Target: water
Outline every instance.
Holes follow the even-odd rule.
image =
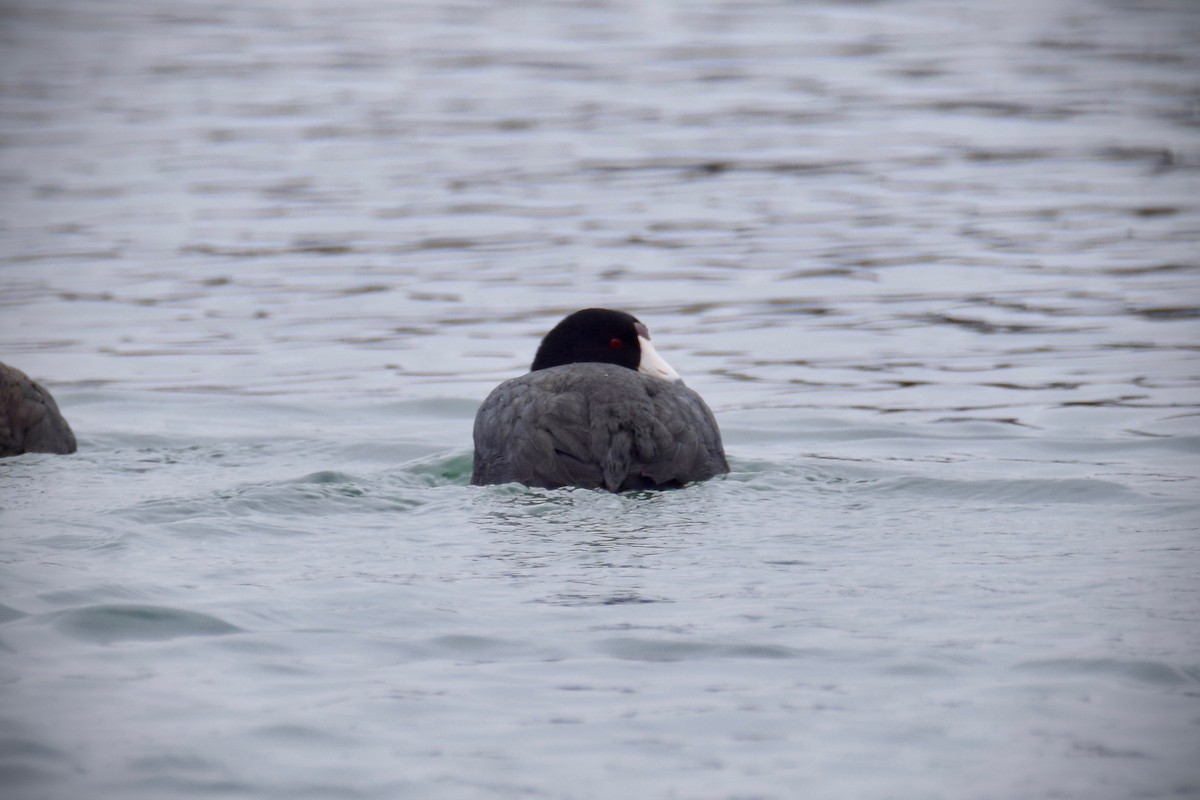
[[[1186,0],[1152,2],[541,3],[17,2],[0,11],[0,353],[52,389],[81,441],[78,455],[0,461],[0,778],[6,798],[512,798],[1103,798],[1200,796],[1200,596],[1197,592],[1200,164],[1200,9]],[[627,308],[649,324],[659,349],[716,410],[733,474],[677,492],[629,496],[468,486],[473,409],[495,384],[526,369],[538,339],[563,313],[589,304]]]

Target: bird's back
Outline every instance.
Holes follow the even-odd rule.
[[[579,363],[539,370],[501,384],[487,398],[477,413],[474,430],[475,450],[472,484],[481,485],[512,482],[547,488],[570,486],[605,489],[615,492],[639,489],[674,487],[729,472],[715,419],[703,399],[680,381],[666,380],[614,365],[594,363]]]
[[[16,368],[0,363],[0,456],[11,456],[31,452],[67,454],[76,452],[76,440],[71,428],[63,417],[49,392]]]

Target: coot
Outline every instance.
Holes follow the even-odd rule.
[[[0,363],[0,457],[13,456],[29,452],[68,454],[76,452],[76,442],[74,434],[48,391],[16,368]]]
[[[474,486],[512,482],[546,488],[569,486],[603,489],[613,492],[676,487],[729,472],[717,424],[709,407],[654,350],[646,326],[628,313],[592,307],[567,316],[544,337],[528,374],[502,383],[490,394],[477,412],[474,425]]]

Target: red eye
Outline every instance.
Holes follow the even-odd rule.
[[[615,337],[610,340],[609,345],[610,349],[617,350],[623,348],[623,343],[621,339]]]

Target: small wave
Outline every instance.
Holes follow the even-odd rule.
[[[960,502],[984,502],[1011,505],[1043,505],[1147,502],[1142,495],[1120,484],[1097,479],[987,479],[965,480],[909,476],[882,480],[874,488],[885,494],[908,494],[937,497]]]
[[[19,793],[23,787],[35,787],[41,782],[79,769],[79,765],[65,752],[39,741],[15,721],[0,718],[0,783],[12,792]]]
[[[0,624],[4,624],[28,616],[26,613],[0,603]]]
[[[1109,676],[1134,682],[1166,687],[1200,683],[1200,667],[1178,668],[1160,661],[1108,658],[1061,658],[1029,661],[1018,664],[1019,669],[1063,676]]]
[[[193,636],[215,636],[239,632],[241,629],[218,618],[207,614],[162,606],[122,604],[103,604],[54,612],[48,616],[55,628],[77,639],[103,644],[132,640],[163,640]]]
[[[444,454],[411,462],[397,471],[397,476],[406,479],[414,485],[425,486],[459,485],[464,486],[469,484],[472,470],[473,452],[465,452],[452,454]]]
[[[672,640],[622,637],[611,639],[601,644],[601,648],[610,656],[624,660],[659,662],[670,662],[715,659],[785,659],[802,657],[806,652],[797,649],[778,645],[762,644],[726,644]]]
[[[315,517],[349,513],[389,513],[410,511],[433,501],[427,489],[444,486],[466,486],[470,475],[470,456],[458,452],[423,458],[375,474],[361,475],[335,469],[318,470],[296,477],[219,489],[188,497],[167,496],[144,501],[112,512],[145,524],[159,524],[200,518],[229,517],[238,518],[257,514],[288,517]]]

